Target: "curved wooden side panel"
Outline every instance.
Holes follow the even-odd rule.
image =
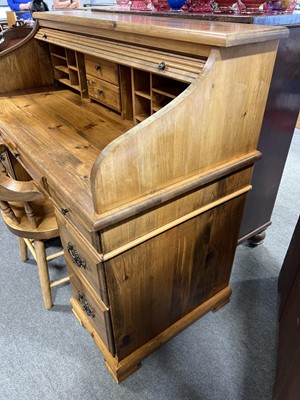
[[[36,27],[29,36],[14,46],[7,49],[0,53],[0,65],[1,75],[6,77],[0,80],[0,94],[8,93],[17,90],[39,87],[49,85],[53,83],[53,74],[48,51],[47,45],[41,45],[33,38],[38,27]]]
[[[239,46],[231,48],[213,49],[202,74],[179,96],[161,110],[108,145],[99,156],[94,165],[91,175],[91,182],[94,205],[96,213],[103,213],[127,203],[141,198],[165,187],[239,157],[245,156],[256,149],[263,115],[277,49],[278,41]]]

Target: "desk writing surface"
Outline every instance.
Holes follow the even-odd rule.
[[[81,210],[90,217],[94,213],[93,209],[90,185],[90,175],[93,164],[103,148],[128,128],[131,124],[120,119],[119,123],[115,123],[117,116],[105,110],[99,112],[100,106],[95,114],[92,107],[87,108],[78,104],[78,96],[67,90],[58,90],[54,87],[48,87],[39,89],[16,92],[8,97],[1,97],[1,118],[0,127],[18,147],[35,163],[35,167],[53,189],[60,193],[62,197],[67,198],[74,207],[84,205]]]

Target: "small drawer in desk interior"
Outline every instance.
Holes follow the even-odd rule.
[[[90,97],[107,106],[117,111],[121,111],[120,91],[118,86],[112,84],[100,79],[94,77],[90,75],[87,75],[87,79],[88,91]]]
[[[69,267],[70,276],[70,280],[73,298],[77,301],[80,306],[82,311],[94,328],[106,346],[110,348],[111,339],[109,338],[110,326],[110,318],[109,314],[110,312],[101,301],[99,302],[95,300],[89,291],[72,270]]]
[[[85,62],[86,74],[93,76],[111,83],[115,85],[119,85],[119,72],[118,65],[114,63],[94,57],[89,56],[85,56]]]

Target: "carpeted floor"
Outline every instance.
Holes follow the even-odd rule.
[[[38,275],[33,260],[26,263],[20,262],[16,237],[10,235],[0,218],[0,400],[117,400],[271,400],[276,358],[277,322],[278,297],[277,292],[277,278],[300,211],[300,130],[296,130],[273,215],[273,224],[267,231],[267,238],[263,244],[255,248],[240,245],[237,250],[231,282],[233,290],[231,302],[215,314],[210,313],[144,360],[142,368],[124,382],[117,385],[104,366],[103,358],[84,328],[79,325],[71,311],[69,303],[70,289],[68,285],[54,290],[54,307],[48,312],[43,307],[39,289]],[[53,279],[64,274],[61,263],[53,262],[50,270]]]

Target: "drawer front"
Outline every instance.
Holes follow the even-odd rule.
[[[68,264],[69,270],[71,287],[72,291],[72,296],[74,300],[78,303],[83,313],[88,319],[91,324],[98,334],[103,342],[109,350],[113,353],[113,343],[111,335],[110,317],[108,308],[100,301],[96,301],[88,289],[78,277],[71,266]]]
[[[121,112],[120,93],[119,87],[104,81],[96,78],[90,75],[87,75],[88,91],[90,97],[111,108],[115,110]]]
[[[59,230],[61,239],[65,252],[65,257],[69,265],[71,265],[81,279],[91,286],[95,293],[95,297],[104,302],[108,306],[106,285],[103,271],[99,256],[86,240],[80,235],[79,235],[69,222],[63,221],[62,217],[58,217]]]
[[[0,134],[0,139],[6,144],[9,149],[9,152],[13,155],[10,155],[10,159],[9,161],[6,154],[5,158],[6,166],[9,173],[14,177],[19,180],[28,180],[32,179],[38,184],[40,189],[44,189],[47,190],[44,179],[42,175],[31,162],[28,161],[19,151],[16,145],[11,140],[9,136],[2,132]]]
[[[97,251],[100,251],[97,242],[98,238],[96,234],[87,227],[82,219],[80,213],[79,215],[67,201],[66,198],[63,198],[63,194],[53,189],[53,187],[47,184],[47,189],[50,196],[54,204],[55,208],[55,212],[57,219],[61,219],[63,224],[68,223],[72,224],[75,230],[80,232],[81,235],[93,246],[97,248]]]
[[[96,58],[88,56],[86,56],[85,59],[86,74],[89,75],[93,76],[111,83],[116,85],[120,85],[119,84],[118,65],[114,63]]]

